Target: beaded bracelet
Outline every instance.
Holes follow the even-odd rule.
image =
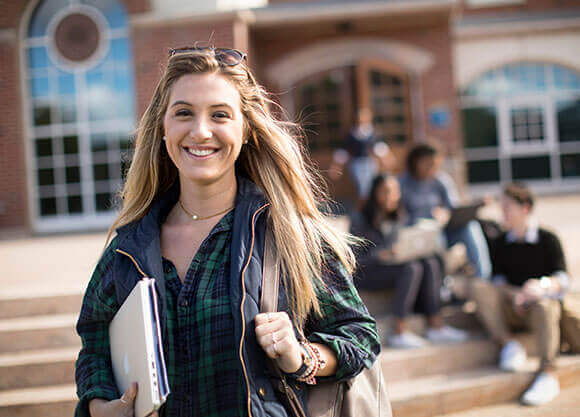
[[[297,381],[304,382],[310,385],[315,385],[316,381],[315,376],[321,368],[320,367],[321,363],[320,358],[320,353],[317,348],[312,345],[307,341],[301,341],[300,343],[303,348],[307,351],[309,355],[312,359],[312,365],[308,368],[304,374],[296,378]]]

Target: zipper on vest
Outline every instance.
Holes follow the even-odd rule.
[[[243,357],[243,342],[244,344],[246,326],[244,312],[244,305],[246,296],[244,275],[251,259],[253,251],[255,238],[255,221],[257,214],[270,204],[267,203],[256,210],[252,216],[251,239],[249,254],[245,265],[241,273],[242,297],[240,308],[242,323],[242,331],[239,350],[239,355],[246,384],[247,390],[247,402],[248,416],[252,417],[251,406],[251,395],[248,375],[246,366]]]
[[[124,251],[119,249],[116,249],[116,253],[117,252],[126,256],[132,261],[136,268],[143,277],[143,278],[147,278],[147,276],[133,256],[127,252]]]

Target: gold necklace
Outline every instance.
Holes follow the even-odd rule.
[[[192,214],[186,210],[181,201],[182,200],[178,200],[178,202],[182,210],[194,220],[203,220],[211,218],[227,212],[234,208],[234,206],[232,206],[224,210],[209,216],[202,217],[196,216],[198,215]]]

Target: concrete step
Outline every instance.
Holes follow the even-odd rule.
[[[550,403],[536,407],[531,407],[520,404],[518,400],[499,405],[484,407],[478,407],[467,411],[437,416],[440,417],[549,417],[578,417],[580,414],[580,384],[561,391],[560,395]]]
[[[76,389],[74,385],[54,385],[56,386],[42,387],[5,391],[0,391],[0,417],[55,417],[72,416],[77,402],[76,393]]]
[[[471,370],[488,366],[494,366],[497,362],[500,348],[482,334],[473,334],[467,342],[453,344],[431,345],[417,349],[395,349],[384,347],[380,356],[381,364],[385,377],[390,382],[394,382],[432,375],[443,374],[450,374],[455,372]],[[521,334],[516,337],[524,347],[530,356],[537,355],[533,334]]]
[[[71,347],[79,345],[80,339],[76,333],[74,328],[77,318],[77,313],[71,314],[66,314],[39,316],[34,316],[23,318],[16,318],[0,320],[0,353],[15,352],[23,350],[39,350],[56,348],[61,347]]]
[[[37,351],[25,351],[10,353],[0,354],[0,376],[0,390],[11,390],[24,388],[74,383],[75,362],[81,345],[77,347],[56,349]]]
[[[535,375],[538,365],[538,359],[529,359],[524,371],[516,373],[501,372],[496,366],[448,374],[441,374],[395,382],[387,382],[394,417],[431,417],[443,414],[447,414],[517,400],[531,383]],[[562,356],[557,363],[557,373],[562,387],[566,388],[580,383],[580,355],[574,356]]]
[[[12,297],[0,298],[0,319],[6,319],[33,316],[57,314],[78,313],[80,310],[82,299],[82,294],[78,293],[70,294],[59,294],[26,298],[16,297]]]

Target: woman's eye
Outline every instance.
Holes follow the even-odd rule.
[[[215,117],[219,119],[224,118],[229,118],[229,114],[227,112],[221,111],[219,111],[214,113],[214,117]]]
[[[190,111],[185,109],[180,109],[182,110],[178,110],[175,114],[177,116],[187,116],[191,115],[191,113]]]

